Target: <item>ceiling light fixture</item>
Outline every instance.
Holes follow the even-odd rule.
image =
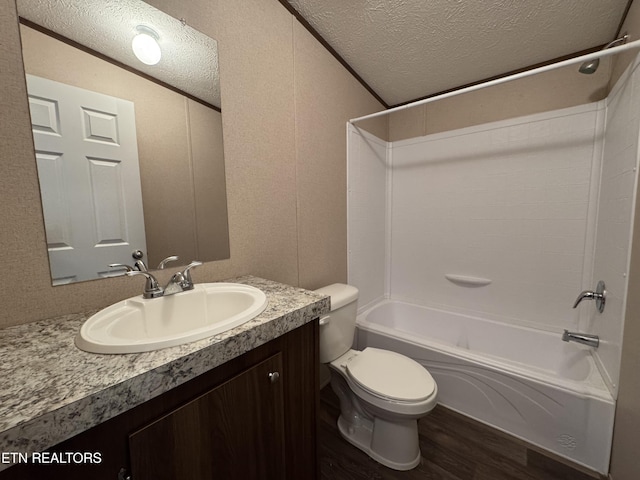
[[[152,29],[141,25],[136,27],[136,34],[132,41],[132,49],[137,58],[142,62],[148,65],[155,65],[160,61],[162,53],[158,43],[159,37],[157,33]]]

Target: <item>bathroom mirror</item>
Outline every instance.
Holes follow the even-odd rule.
[[[191,260],[210,261],[229,258],[229,245],[222,135],[221,108],[216,41],[139,0],[88,0],[69,2],[50,0],[18,0],[23,53],[52,279],[54,285],[124,274],[124,269],[110,268],[109,264],[134,264],[133,252],[141,250],[150,269],[154,269],[165,256],[176,255],[181,258],[170,267],[188,264]],[[140,35],[155,39],[155,49],[136,56],[132,46]]]

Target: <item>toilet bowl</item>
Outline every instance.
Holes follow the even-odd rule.
[[[370,348],[358,351],[351,348],[355,326],[358,290],[353,286],[342,284],[334,284],[315,291],[331,297],[331,314],[320,319],[320,362],[328,364],[331,376],[331,387],[339,398],[341,412],[338,422],[339,431],[345,439],[380,463],[395,470],[409,470],[418,465],[420,461],[417,421],[435,407],[437,396],[437,385],[427,370],[415,361],[403,355],[382,349]]]

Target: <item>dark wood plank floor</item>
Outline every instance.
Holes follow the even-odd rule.
[[[438,406],[428,415],[419,421],[420,445],[422,456],[421,462],[415,469],[405,472],[398,472],[380,465],[341,437],[336,425],[339,414],[339,401],[328,385],[321,392],[321,404],[319,433],[321,479],[357,480],[361,479],[444,480],[591,480],[601,478],[594,473],[589,474],[540,453],[521,441],[443,407]]]

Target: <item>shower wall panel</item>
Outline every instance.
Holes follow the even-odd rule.
[[[586,254],[590,209],[594,208],[592,178],[599,171],[593,168],[600,103],[523,117],[392,143],[393,170],[391,175],[389,293],[392,298],[455,312],[476,314],[491,319],[553,330],[574,329],[578,324],[578,311],[571,306],[582,288]],[[490,285],[476,287],[453,283],[445,278],[446,274],[467,276],[490,280]]]
[[[585,322],[581,322],[581,330],[599,334],[601,342],[595,355],[605,380],[616,395],[619,374],[628,279],[630,246],[633,229],[633,208],[636,190],[638,159],[638,137],[640,129],[640,72],[636,62],[618,81],[607,99],[606,122],[596,229],[594,270],[589,288],[594,288],[599,279],[606,282],[607,294],[605,309],[601,315],[592,305],[582,307],[588,314]]]
[[[387,183],[389,171],[387,167],[387,142],[349,124],[348,135],[348,266],[349,283],[359,287],[359,307],[364,307],[382,298],[386,291],[386,276],[387,198]]]

